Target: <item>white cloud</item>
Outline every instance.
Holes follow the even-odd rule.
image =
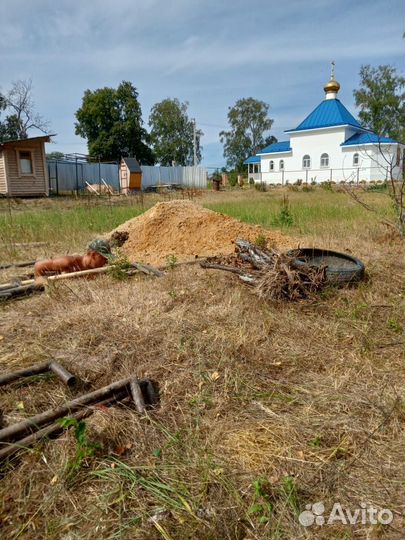
[[[225,125],[227,109],[237,98],[250,95],[271,102],[275,129],[290,127],[305,116],[321,99],[323,82],[328,75],[330,59],[337,61],[337,72],[348,107],[352,105],[351,89],[357,84],[357,74],[361,63],[399,63],[403,53],[401,0],[348,1],[313,0],[309,3],[295,0],[283,3],[265,0],[237,0],[233,2],[174,0],[169,2],[161,0],[38,0],[34,2],[16,0],[2,4],[2,31],[0,35],[0,83],[4,90],[14,79],[32,77],[37,105],[43,115],[50,119],[60,141],[74,142],[74,112],[78,108],[84,89],[116,84],[123,79],[132,80],[139,90],[145,119],[151,104],[168,96],[190,101],[190,112],[204,123]],[[219,129],[207,126],[205,142],[215,143]]]

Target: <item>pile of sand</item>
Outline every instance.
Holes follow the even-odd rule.
[[[269,246],[283,250],[294,246],[294,241],[290,238],[277,231],[270,231],[259,226],[246,224],[228,216],[206,209],[197,204],[190,201],[176,201],[158,203],[145,213],[124,223],[112,231],[109,236],[116,232],[128,232],[128,238],[121,248],[131,261],[141,261],[153,264],[163,264],[167,262],[167,256],[174,255],[178,261],[190,260],[194,258],[218,255],[225,255],[234,252],[234,240],[241,238],[254,242],[260,235],[265,237]]]

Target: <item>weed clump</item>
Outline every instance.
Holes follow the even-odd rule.
[[[294,224],[294,220],[290,210],[289,200],[287,196],[283,196],[283,198],[281,202],[281,206],[280,210],[278,214],[274,219],[273,224],[277,226],[282,226],[289,227]]]

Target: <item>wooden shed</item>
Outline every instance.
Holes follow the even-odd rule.
[[[126,157],[121,159],[119,176],[120,182],[120,188],[121,192],[126,194],[132,190],[141,190],[142,186],[142,170],[138,162],[135,158]]]
[[[50,135],[24,139],[0,142],[0,195],[4,195],[13,197],[34,196],[49,196],[49,183],[45,152],[45,142],[50,142]]]

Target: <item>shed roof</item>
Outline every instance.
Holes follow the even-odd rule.
[[[142,170],[140,166],[138,161],[135,158],[125,157],[123,160],[127,166],[130,172],[142,172]]]
[[[23,142],[37,141],[50,142],[50,138],[56,135],[57,134],[48,134],[50,135],[45,135],[41,136],[33,137],[22,139],[8,140],[1,142],[0,141],[0,146],[3,147],[3,146],[12,145],[16,143]]]
[[[286,130],[286,132],[300,131],[345,125],[350,125],[362,129],[362,127],[359,123],[340,101],[339,99],[326,99],[319,104],[295,129]]]

